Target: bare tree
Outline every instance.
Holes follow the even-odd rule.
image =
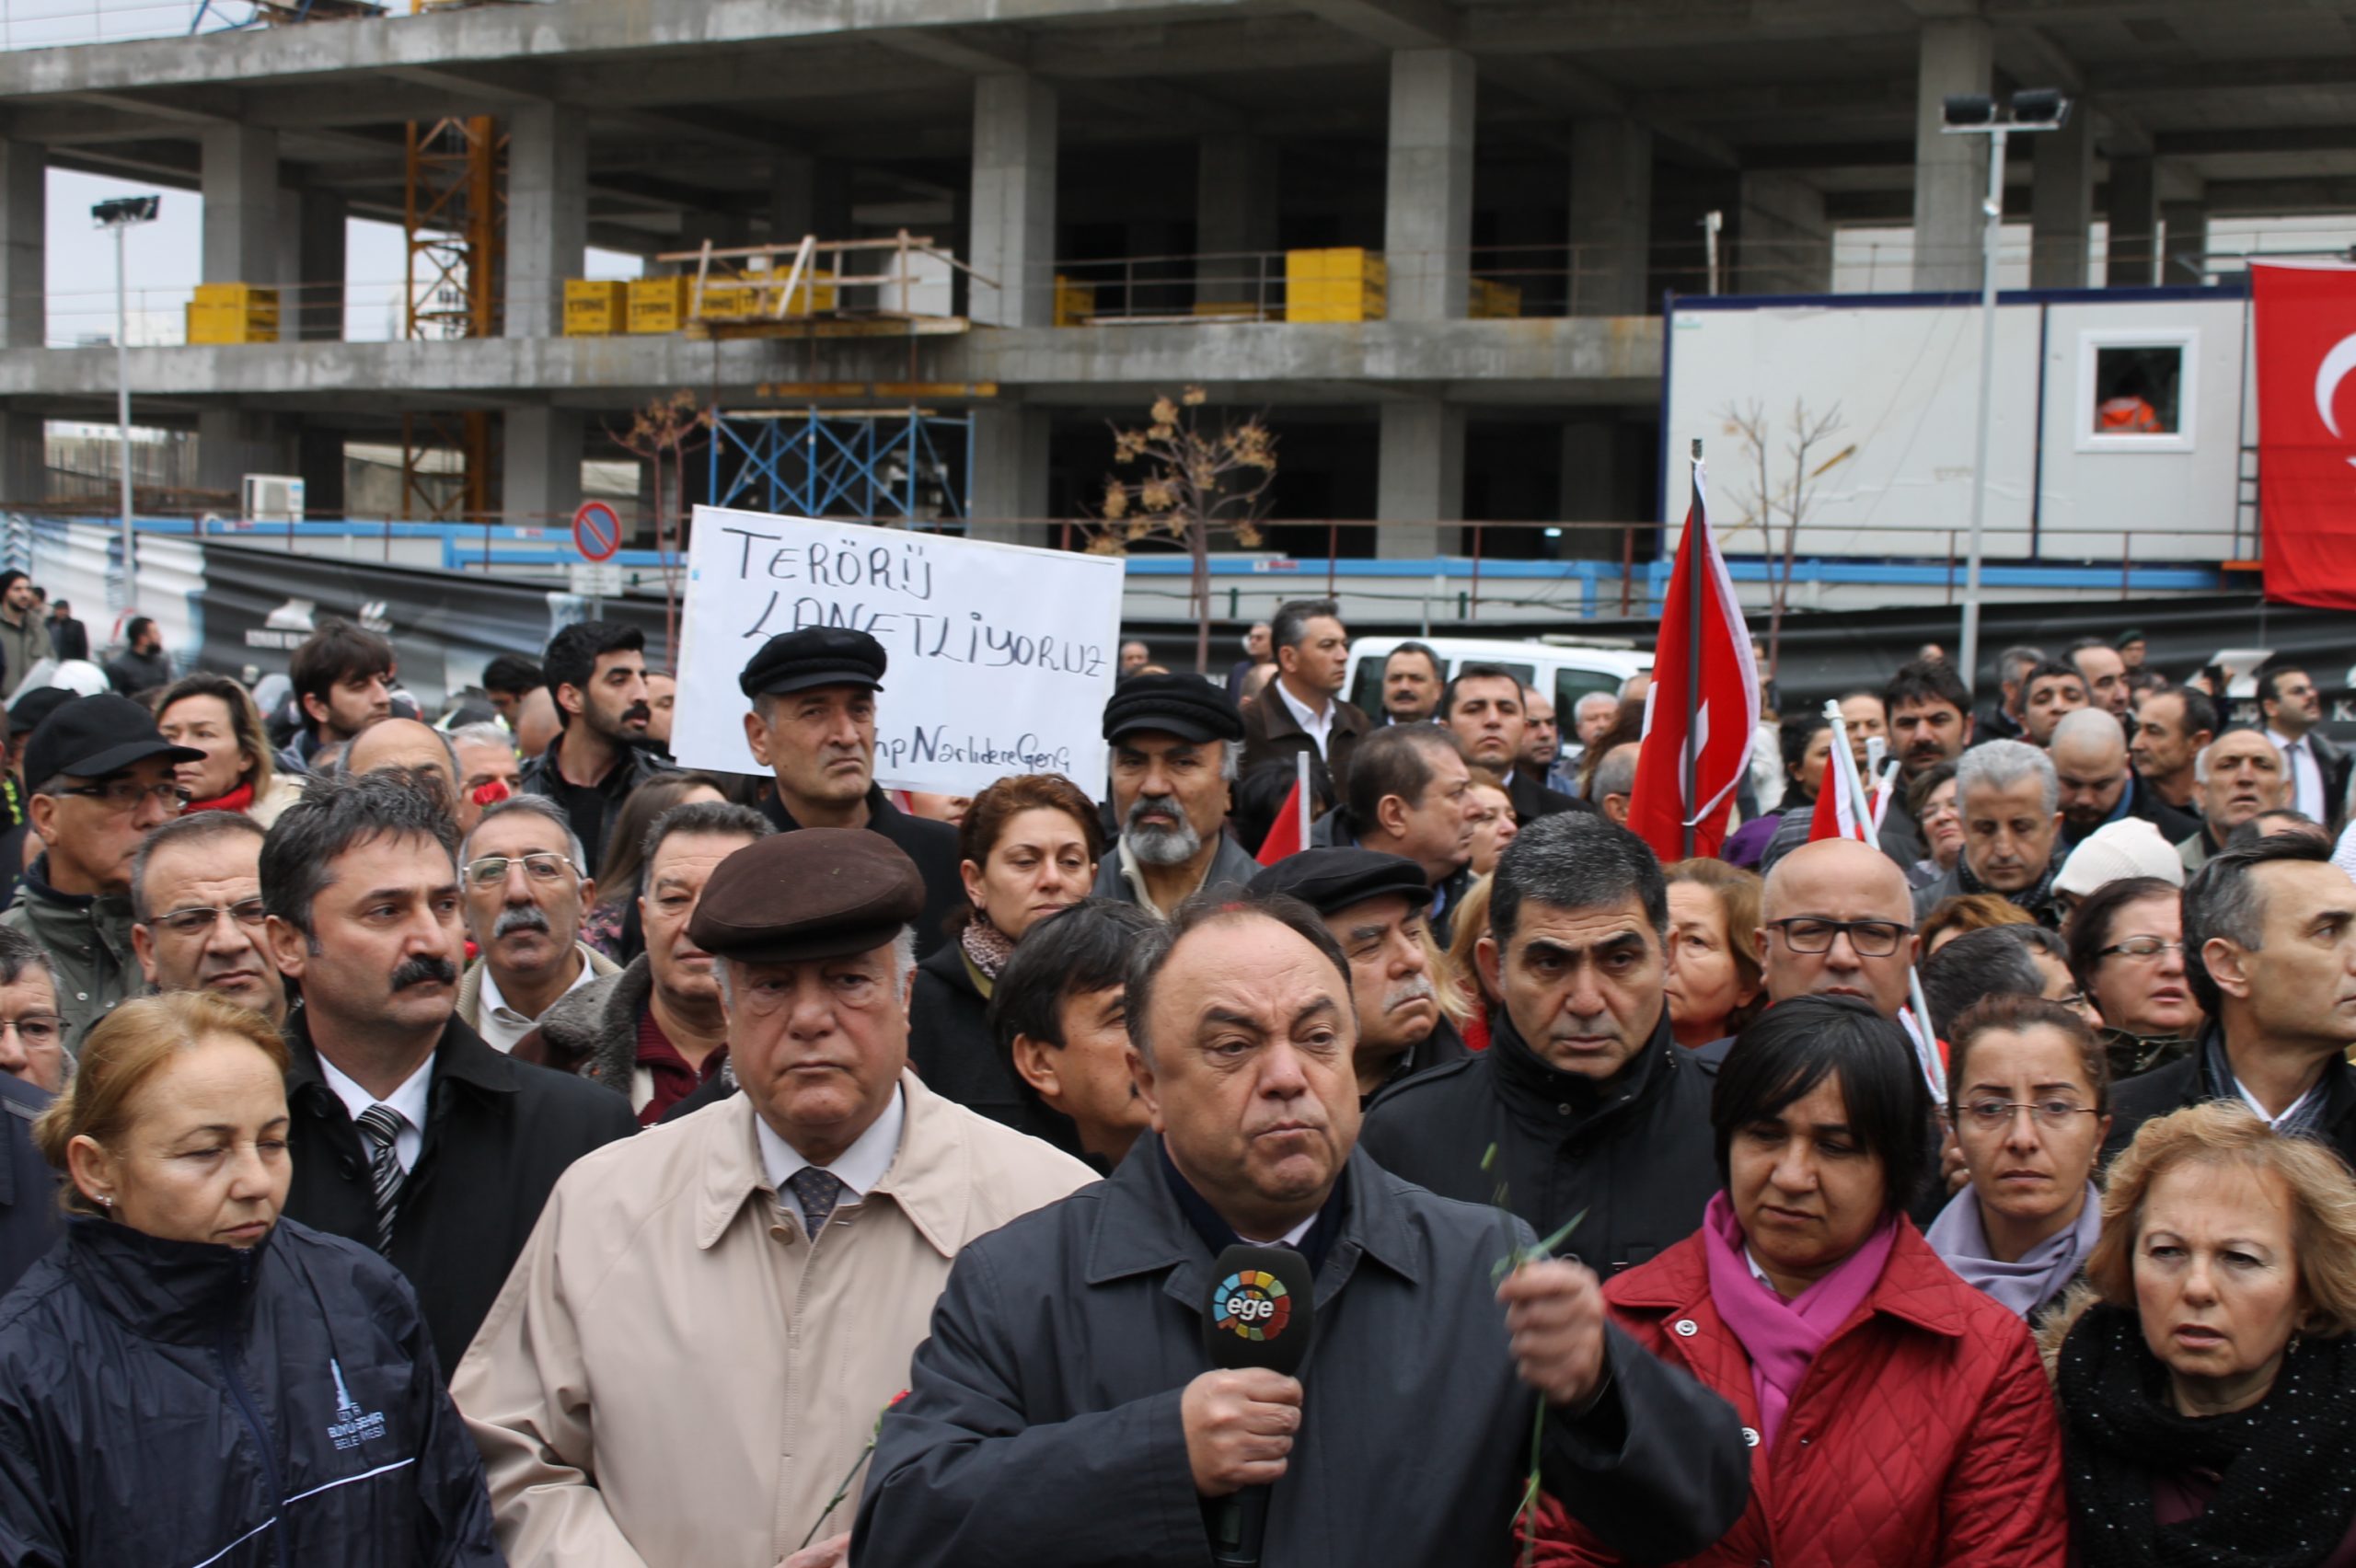
[[[1747,492],[1736,492],[1731,498],[1747,510],[1734,526],[1760,525],[1764,554],[1774,556],[1773,533],[1779,513],[1784,534],[1780,561],[1771,582],[1771,612],[1767,643],[1769,678],[1774,678],[1779,668],[1781,624],[1788,605],[1792,574],[1795,568],[1797,534],[1816,496],[1819,482],[1828,471],[1855,455],[1854,443],[1818,462],[1814,455],[1844,427],[1839,404],[1821,415],[1811,414],[1804,399],[1796,399],[1788,427],[1791,437],[1784,451],[1791,465],[1791,478],[1779,488],[1772,485],[1770,468],[1773,434],[1762,406],[1755,401],[1746,408],[1729,407],[1720,412],[1728,432],[1740,438],[1748,462],[1756,467],[1756,482]]]
[[[1208,674],[1211,606],[1209,552],[1214,536],[1224,536],[1244,549],[1256,547],[1272,502],[1269,493],[1276,468],[1276,441],[1260,414],[1211,429],[1199,410],[1208,402],[1205,389],[1191,386],[1175,400],[1165,395],[1154,399],[1146,426],[1114,429],[1114,465],[1138,477],[1106,476],[1097,519],[1082,524],[1090,551],[1124,556],[1130,546],[1161,541],[1186,550],[1192,560],[1190,604],[1197,629],[1196,669]]]
[[[650,463],[657,548],[662,555],[665,601],[665,659],[675,674],[677,661],[677,601],[681,526],[685,513],[684,468],[686,454],[699,444],[695,434],[711,424],[712,417],[692,391],[683,388],[634,410],[627,431],[606,430],[617,447]],[[664,488],[664,464],[671,469],[669,489]]]

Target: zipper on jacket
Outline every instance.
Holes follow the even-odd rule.
[[[282,1568],[290,1568],[283,1509],[283,1487],[265,1425],[236,1370],[233,1354],[236,1348],[234,1318],[222,1331],[214,1349],[233,1403],[258,1447],[269,1491],[274,1539],[274,1557]],[[254,1263],[250,1251],[239,1259],[240,1294],[250,1285]]]

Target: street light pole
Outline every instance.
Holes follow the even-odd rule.
[[[121,492],[121,523],[123,571],[123,610],[134,609],[137,602],[137,571],[134,527],[127,325],[127,228],[156,219],[161,198],[152,194],[112,199],[95,204],[91,210],[95,225],[113,230],[116,259],[117,326],[115,336],[118,385],[118,432]]]
[[[1968,685],[1975,679],[1978,667],[1983,536],[1994,382],[1993,368],[1996,320],[1996,284],[2008,127],[1999,124],[1991,133],[1988,160],[1988,191],[1984,204],[1979,403],[1972,481],[1967,571],[1959,644],[1960,670]]]

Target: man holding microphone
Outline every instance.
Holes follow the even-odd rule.
[[[1609,1327],[1595,1275],[1573,1262],[1519,1262],[1533,1238],[1506,1209],[1446,1201],[1387,1174],[1356,1149],[1358,1113],[1348,962],[1322,920],[1296,900],[1270,895],[1242,902],[1195,899],[1139,940],[1126,984],[1131,1068],[1153,1124],[1112,1178],[971,1243],[959,1256],[914,1365],[911,1392],[885,1416],[851,1545],[854,1563],[925,1568],[1021,1557],[1035,1568],[1065,1563],[1507,1564],[1537,1424],[1542,1485],[1623,1554],[1645,1562],[1692,1557],[1727,1529],[1747,1501],[1749,1458],[1732,1409]],[[1299,1316],[1307,1361],[1207,1354],[1205,1323],[1241,1322],[1274,1341]],[[1222,1255],[1241,1244],[1299,1255],[1259,1274]]]

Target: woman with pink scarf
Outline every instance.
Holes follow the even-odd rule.
[[[1955,1275],[1915,1229],[1905,1210],[1935,1165],[1931,1099],[1906,1034],[1857,999],[1809,996],[1777,1004],[1737,1036],[1715,1083],[1711,1114],[1723,1184],[1697,1234],[1606,1286],[1613,1319],[1649,1351],[1687,1372],[1735,1405],[1752,1449],[1751,1498],[1742,1519],[1695,1563],[1786,1568],[1931,1568],[1935,1565],[2062,1568],[2068,1550],[2059,1434],[2052,1397],[2022,1319]],[[1607,1564],[1621,1561],[1549,1501],[1539,1515],[1534,1558],[1546,1564]]]

